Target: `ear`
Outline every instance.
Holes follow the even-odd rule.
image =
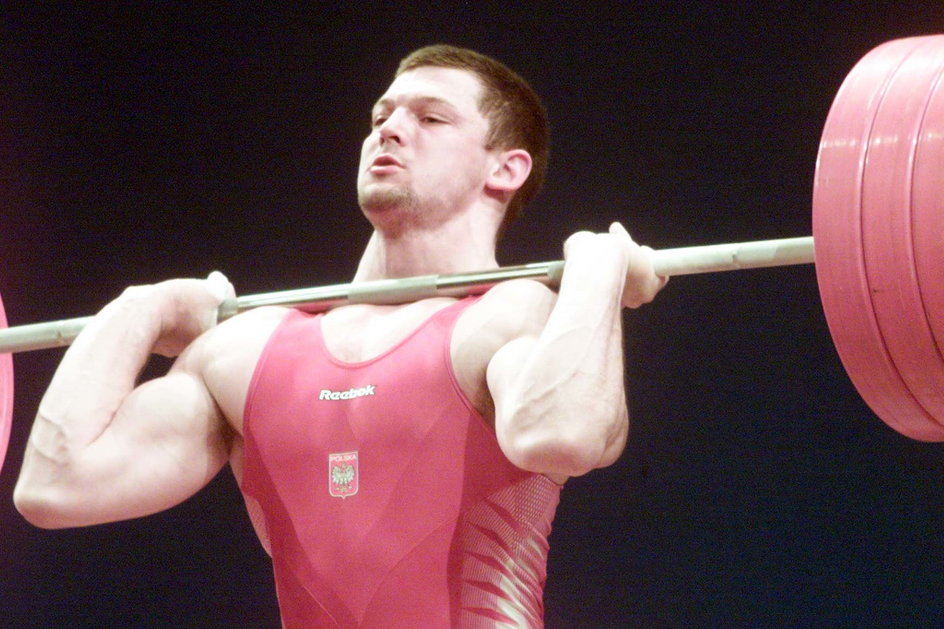
[[[496,153],[494,161],[490,166],[491,170],[486,181],[486,188],[491,190],[500,192],[513,193],[521,187],[529,176],[532,166],[532,158],[526,150],[520,149],[513,149]]]

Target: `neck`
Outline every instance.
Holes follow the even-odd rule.
[[[447,274],[492,269],[498,266],[495,255],[495,226],[477,225],[467,220],[454,220],[438,226],[432,230],[415,229],[390,233],[375,225],[375,230],[363,254],[354,278],[354,282],[432,274]]]

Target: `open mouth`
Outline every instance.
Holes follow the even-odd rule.
[[[402,167],[402,163],[397,159],[389,154],[385,153],[376,157],[374,161],[372,162],[372,166],[398,166]]]

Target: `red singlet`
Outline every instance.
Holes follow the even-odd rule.
[[[244,421],[245,461],[241,490],[261,506],[271,547],[282,622],[285,627],[482,628],[543,626],[542,593],[546,575],[547,541],[561,488],[542,475],[524,472],[507,461],[492,431],[460,391],[452,371],[449,347],[453,323],[472,300],[464,300],[437,312],[409,336],[377,358],[359,363],[341,363],[327,352],[321,333],[321,317],[290,312],[264,349],[249,390]]]

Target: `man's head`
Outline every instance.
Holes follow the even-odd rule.
[[[524,79],[500,62],[472,50],[441,44],[420,48],[402,59],[395,76],[423,67],[451,68],[471,72],[482,86],[478,109],[490,124],[485,146],[490,149],[523,149],[530,154],[532,162],[530,175],[509,202],[500,231],[502,231],[521,214],[524,205],[536,196],[544,181],[549,154],[550,134],[546,111],[539,97]]]

